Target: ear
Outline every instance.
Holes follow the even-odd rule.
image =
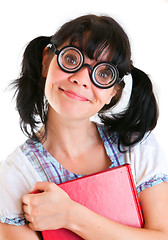
[[[54,55],[52,54],[48,48],[49,47],[45,47],[44,51],[43,49],[43,53],[42,68],[42,76],[46,78],[47,76],[49,66],[52,59]]]

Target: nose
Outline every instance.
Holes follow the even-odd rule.
[[[85,66],[83,66],[80,70],[75,73],[72,74],[69,79],[71,83],[73,83],[77,85],[84,86],[82,87],[88,88],[91,84],[90,74],[90,70]]]

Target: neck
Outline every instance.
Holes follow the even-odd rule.
[[[97,136],[96,138],[97,134],[97,130],[95,124],[90,121],[90,119],[80,119],[73,120],[62,117],[58,114],[52,109],[50,108],[48,113],[47,128],[47,136],[46,140],[43,145],[50,153],[54,155],[59,153],[63,153],[68,156],[77,156],[77,155],[91,146],[95,140],[97,141]]]

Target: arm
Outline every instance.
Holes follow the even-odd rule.
[[[39,233],[32,230],[26,225],[22,226],[18,226],[6,224],[4,223],[0,223],[0,239],[3,240],[24,240],[39,240],[43,239],[41,238]]]
[[[51,183],[38,183],[35,190],[42,190],[45,192],[35,195],[31,194],[23,196],[23,202],[25,203],[24,210],[26,213],[26,217],[30,222],[30,227],[34,230],[42,230],[49,229],[66,228],[78,234],[83,238],[88,240],[95,239],[100,240],[104,239],[115,240],[130,240],[134,239],[139,240],[167,240],[168,238],[168,183],[162,183],[158,185],[142,191],[139,195],[139,197],[145,221],[145,225],[143,229],[130,227],[120,224],[99,215],[91,211],[85,207],[71,200],[61,188]]]

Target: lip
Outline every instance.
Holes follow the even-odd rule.
[[[89,99],[82,95],[77,93],[70,90],[65,90],[61,88],[61,89],[65,95],[66,95],[71,98],[79,101],[84,101],[82,102],[86,101],[85,102],[89,101]]]

